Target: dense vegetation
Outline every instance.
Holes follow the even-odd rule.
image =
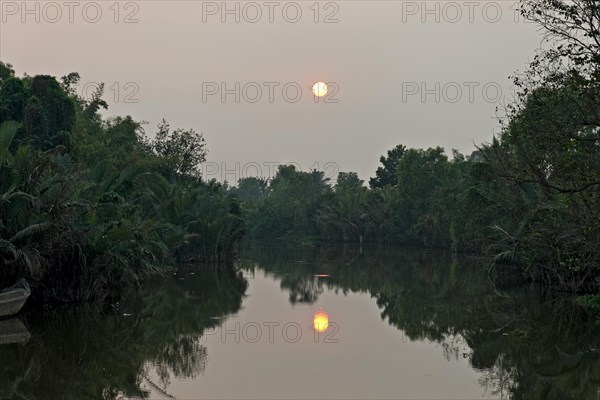
[[[160,390],[172,380],[190,379],[202,374],[209,359],[209,350],[200,338],[207,330],[214,329],[221,323],[220,318],[239,311],[248,284],[241,273],[229,268],[205,267],[185,265],[177,269],[177,274],[171,279],[151,279],[142,289],[126,291],[117,307],[101,308],[93,304],[57,308],[41,313],[28,314],[24,319],[32,337],[25,347],[20,344],[2,345],[3,362],[0,366],[0,399],[99,399],[148,398],[148,392],[140,388],[142,382]],[[13,321],[19,321],[14,319],[10,321],[0,321],[0,329]]]
[[[191,130],[172,130],[163,120],[154,139],[147,138],[140,124],[127,117],[102,119],[97,111],[108,106],[102,99],[102,87],[88,100],[75,95],[73,88],[80,76],[74,73],[62,78],[61,82],[50,76],[16,77],[10,65],[0,63],[0,287],[8,286],[18,277],[25,277],[30,281],[39,300],[66,302],[105,297],[112,289],[135,285],[148,273],[163,270],[177,262],[190,260],[223,261],[231,258],[235,246],[243,234],[243,222],[238,200],[225,193],[221,185],[200,180],[198,168],[206,153],[203,136]]]
[[[74,88],[80,78],[75,72],[58,79],[45,75],[17,77],[9,64],[0,63],[0,288],[22,276],[29,279],[39,300],[64,302],[103,298],[115,288],[136,285],[147,273],[164,270],[180,261],[224,261],[233,258],[237,245],[246,232],[257,238],[293,237],[352,242],[392,243],[444,248],[490,255],[495,259],[490,272],[520,271],[526,278],[578,293],[597,290],[600,285],[600,128],[600,13],[596,1],[522,0],[522,13],[546,30],[550,48],[537,54],[529,69],[514,79],[520,90],[517,100],[504,111],[502,133],[466,156],[454,150],[450,159],[443,148],[413,149],[399,145],[380,158],[382,165],[366,187],[355,172],[340,173],[332,186],[320,171],[300,172],[292,166],[281,166],[273,179],[244,178],[234,188],[200,179],[199,166],[206,158],[206,146],[202,135],[192,130],[172,129],[164,120],[153,137],[146,136],[141,124],[126,116],[103,119],[98,111],[108,107],[102,99],[102,86],[87,100],[76,95]]]
[[[548,290],[540,285],[493,284],[481,271],[481,262],[470,257],[396,247],[389,248],[367,243],[361,249],[354,245],[320,244],[312,246],[255,245],[244,248],[243,255],[251,260],[241,264],[252,272],[258,264],[289,293],[289,302],[300,305],[317,303],[324,292],[331,290],[347,293],[367,293],[376,300],[382,319],[400,330],[412,341],[429,341],[441,344],[440,351],[447,359],[466,358],[475,370],[483,372],[479,382],[490,398],[522,400],[597,400],[600,368],[600,321],[596,312],[575,305],[571,296]],[[336,322],[333,308],[330,321]]]
[[[321,244],[313,246],[271,245],[260,244],[243,247],[240,254],[244,259],[239,264],[251,277],[253,271],[265,271],[288,294],[289,302],[300,306],[319,302],[321,295],[330,290],[342,293],[366,293],[375,299],[383,320],[398,329],[412,341],[430,341],[439,344],[440,357],[466,359],[481,375],[479,382],[490,398],[524,400],[596,400],[600,365],[600,322],[598,314],[575,305],[571,296],[545,290],[538,285],[500,287],[493,285],[481,271],[481,263],[460,256],[402,248],[388,248],[366,243],[362,249],[355,245]],[[198,378],[201,387],[201,374],[220,359],[207,336],[230,316],[240,311],[248,283],[241,272],[226,268],[200,268],[196,265],[185,265],[171,278],[148,282],[142,289],[126,293],[119,304],[102,309],[90,304],[29,313],[20,317],[32,336],[26,346],[17,343],[1,346],[4,363],[0,363],[0,399],[118,399],[149,395],[140,387],[151,386],[168,398],[177,381]],[[331,322],[336,322],[336,307],[330,311]]]
[[[445,248],[491,255],[494,259],[493,272],[502,274],[516,267],[527,278],[566,290],[579,292],[596,290],[600,285],[600,172],[600,9],[596,1],[522,0],[522,12],[527,18],[536,22],[546,31],[550,48],[537,54],[527,71],[513,79],[520,91],[518,98],[504,112],[500,119],[505,129],[490,143],[480,145],[468,156],[455,151],[450,159],[442,148],[410,149],[400,144],[381,158],[381,166],[367,188],[355,173],[340,173],[335,185],[330,185],[319,171],[297,172],[293,166],[282,166],[268,186],[263,179],[250,178],[241,180],[235,190],[242,200],[249,219],[248,232],[257,237],[301,236],[341,241],[392,243]]]

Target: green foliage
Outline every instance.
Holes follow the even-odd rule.
[[[575,292],[598,290],[600,244],[600,34],[597,4],[588,0],[522,0],[522,15],[538,23],[555,42],[537,55],[527,71],[514,80],[520,89],[516,101],[508,106],[503,132],[467,157],[455,151],[451,160],[442,148],[409,149],[400,144],[380,158],[381,163],[367,189],[355,173],[339,173],[337,184],[332,188],[322,171],[301,172],[290,166],[281,166],[270,181],[258,177],[242,179],[235,188],[200,180],[199,165],[207,158],[204,137],[192,130],[172,129],[163,119],[154,138],[147,137],[140,124],[128,116],[103,120],[97,112],[108,105],[102,100],[102,84],[89,100],[77,97],[72,87],[81,79],[75,72],[63,77],[61,83],[47,75],[17,79],[10,65],[0,63],[0,122],[17,121],[2,125],[0,194],[3,202],[0,243],[4,277],[26,275],[54,289],[55,297],[80,298],[99,296],[110,286],[136,284],[144,273],[157,270],[175,260],[225,260],[231,256],[244,233],[263,238],[297,237],[356,242],[398,243],[473,252],[491,256],[490,276],[503,278],[516,270],[526,278]]]
[[[177,130],[170,132],[166,123],[162,124],[157,138],[151,141],[145,137],[140,124],[128,116],[104,120],[96,113],[107,104],[101,99],[102,85],[89,102],[77,97],[71,87],[79,81],[79,75],[74,73],[62,78],[62,85],[49,75],[21,79],[13,77],[0,81],[1,117],[15,120],[2,123],[0,132],[0,287],[4,287],[25,276],[32,284],[34,300],[42,302],[69,302],[103,298],[118,288],[137,286],[146,275],[166,270],[177,261],[226,261],[231,258],[244,232],[244,222],[238,202],[217,185],[201,182],[197,176],[197,169],[206,152],[203,138],[192,131]]]
[[[237,186],[231,189],[231,192],[237,196],[241,201],[249,203],[253,202],[258,203],[265,199],[269,191],[268,180],[263,178],[253,177],[239,179]]]
[[[585,295],[577,297],[577,301],[578,303],[583,306],[594,310],[596,311],[600,311],[600,295]]]
[[[147,140],[147,146],[162,160],[161,167],[164,174],[200,177],[199,165],[205,161],[207,152],[205,142],[203,135],[192,130],[177,129],[172,132],[168,123],[164,119],[158,126],[158,132],[153,140]]]
[[[367,189],[363,185],[363,181],[359,179],[356,173],[350,173],[340,172],[333,193],[330,193],[326,201],[317,211],[317,223],[319,227],[321,236],[328,239],[336,239],[340,238],[345,241],[354,240],[358,241],[362,243],[366,232],[367,215],[364,210],[366,203],[366,197]]]
[[[522,0],[521,11],[526,18],[537,23],[547,35],[549,46],[536,55],[528,70],[514,79],[519,91],[515,102],[508,105],[502,132],[489,143],[481,145],[468,157],[454,151],[450,161],[442,148],[410,149],[400,144],[380,158],[381,164],[370,181],[370,190],[365,189],[355,174],[340,174],[336,188],[323,190],[315,197],[312,187],[299,185],[292,167],[283,167],[272,181],[266,199],[251,200],[259,205],[246,206],[254,235],[277,237],[285,233],[303,237],[316,235],[315,224],[321,239],[358,242],[396,243],[429,247],[439,247],[488,255],[491,259],[490,276],[503,279],[514,274],[574,293],[600,290],[600,192],[600,32],[597,2],[586,0]]]
[[[16,398],[39,399],[94,399],[115,400],[124,397],[148,397],[149,393],[140,387],[141,380],[164,388],[171,379],[192,379],[203,373],[209,359],[206,345],[199,340],[222,322],[219,318],[239,311],[248,284],[241,274],[230,266],[184,265],[164,279],[150,279],[142,290],[124,290],[111,307],[100,308],[93,303],[47,310],[22,317],[33,336],[26,346],[16,345],[3,346],[0,367],[0,397],[8,399]]]
[[[26,144],[38,149],[47,150],[59,145],[70,147],[70,135],[75,122],[76,114],[75,101],[52,76],[39,75],[32,78],[21,78],[14,77],[14,71],[7,72],[6,65],[2,63],[3,76],[0,80],[0,123],[12,120],[22,123],[23,132],[15,141],[15,148],[22,144]]]
[[[12,155],[10,151],[11,146],[14,139],[17,133],[19,125],[16,121],[5,121],[0,126],[0,155],[2,158],[2,162],[8,162],[9,159],[12,159]]]
[[[27,99],[27,91],[22,80],[12,77],[6,79],[2,79],[0,86],[0,121],[6,121],[15,120],[19,121],[23,120],[23,114]]]
[[[0,62],[0,81],[4,81],[14,76],[14,72],[15,72],[11,64],[5,63],[1,61]]]
[[[293,165],[284,165],[279,167],[275,176],[267,189],[264,185],[264,181],[259,180],[254,183],[263,194],[264,200],[257,202],[246,202],[245,207],[248,220],[248,228],[252,236],[267,238],[280,237],[287,235],[298,233],[305,237],[317,234],[318,230],[315,214],[325,196],[331,192],[331,188],[328,183],[328,179],[324,177],[324,172],[315,170],[308,172],[297,171]],[[249,181],[241,181],[241,188],[243,191]],[[233,189],[233,193],[240,193],[240,188]]]
[[[493,285],[481,271],[486,263],[470,257],[452,256],[446,253],[403,248],[365,245],[361,247],[324,244],[310,247],[258,246],[246,250],[251,260],[243,266],[251,272],[258,266],[279,282],[281,288],[287,290],[291,304],[315,304],[326,290],[344,293],[366,293],[375,299],[383,320],[396,327],[411,341],[433,341],[447,360],[465,358],[474,369],[481,373],[480,383],[486,390],[486,396],[519,400],[540,399],[597,399],[600,354],[597,350],[600,340],[597,313],[574,304],[573,296],[545,290],[538,285],[502,286]]]
[[[37,75],[31,80],[30,95],[36,99],[35,105],[31,104],[34,109],[32,110],[34,121],[30,121],[26,126],[26,134],[32,139],[38,148],[45,149],[51,148],[59,144],[66,145],[64,135],[70,133],[75,121],[75,105],[73,100],[64,90],[54,77],[43,75]],[[30,107],[29,101],[27,107]]]
[[[371,188],[382,188],[389,185],[392,186],[396,186],[397,182],[397,167],[406,150],[406,147],[402,145],[398,145],[387,153],[387,157],[381,155],[380,161],[383,165],[383,167],[379,167],[376,172],[376,176],[370,180],[369,184]]]

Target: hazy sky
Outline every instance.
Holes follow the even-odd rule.
[[[75,70],[83,76],[79,89],[93,88],[94,82],[106,82],[105,97],[111,107],[107,115],[128,115],[148,122],[144,129],[152,135],[160,119],[167,118],[172,127],[191,128],[203,132],[210,148],[204,175],[233,182],[243,175],[268,175],[274,164],[295,162],[302,170],[318,167],[333,177],[340,171],[356,171],[364,180],[375,173],[380,155],[400,143],[410,147],[440,146],[469,153],[476,142],[489,141],[497,128],[495,107],[511,96],[509,75],[527,65],[542,39],[536,27],[517,18],[514,1],[311,1],[273,1],[243,2],[170,1],[26,2],[1,0],[0,5],[0,60],[12,63],[18,74],[51,74],[59,77]],[[336,93],[317,102],[309,89],[315,81],[329,82]]]

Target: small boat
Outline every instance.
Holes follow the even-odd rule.
[[[27,329],[24,325],[22,321],[15,317],[15,318],[4,320],[0,320],[0,345],[11,344],[16,344],[14,343],[22,344],[26,343],[31,339],[31,335]],[[0,397],[0,399],[4,397]]]
[[[25,279],[20,279],[16,284],[11,287],[4,289],[0,291],[0,318],[14,315],[18,313],[21,309],[31,293],[31,289]]]

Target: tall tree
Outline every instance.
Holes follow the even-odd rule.
[[[192,129],[188,130],[178,129],[171,131],[169,124],[163,119],[158,126],[158,131],[154,139],[148,142],[151,149],[163,160],[165,171],[176,175],[200,177],[200,164],[206,160],[207,151],[205,140],[202,133],[198,133]]]
[[[397,167],[400,160],[403,156],[406,150],[405,145],[398,145],[393,149],[388,151],[386,156],[381,156],[380,161],[383,165],[382,167],[378,167],[375,177],[370,179],[369,184],[371,188],[382,188],[386,186],[395,186],[397,183]]]

